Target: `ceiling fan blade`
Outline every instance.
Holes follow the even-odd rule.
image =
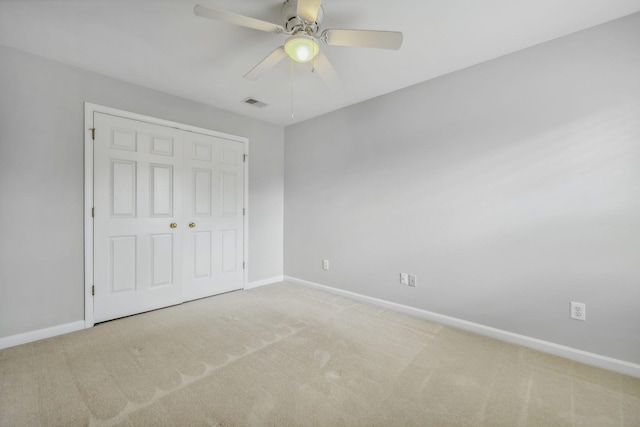
[[[402,46],[403,36],[402,32],[388,31],[328,29],[324,31],[321,37],[328,45],[341,46],[365,47],[382,49],[397,50]]]
[[[261,77],[264,73],[273,67],[277,64],[283,59],[288,56],[284,50],[284,46],[281,46],[272,52],[264,59],[245,75],[244,74],[244,78],[250,80],[256,80]]]
[[[244,27],[267,32],[278,33],[284,31],[284,28],[279,25],[264,21],[228,12],[211,9],[197,4],[194,9],[195,15],[206,18],[222,21]]]
[[[341,85],[341,81],[339,77],[331,64],[325,54],[321,50],[317,55],[312,62],[314,69],[318,74],[325,84],[331,89],[339,89]]]
[[[322,0],[298,0],[297,7],[297,15],[301,18],[310,23],[314,23],[316,20],[321,6]]]

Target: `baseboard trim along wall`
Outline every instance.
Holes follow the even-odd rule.
[[[85,329],[85,320],[27,332],[6,337],[0,338],[0,350],[56,336]],[[284,280],[284,276],[277,276],[271,278],[250,282],[245,286],[245,290],[251,289],[271,284],[281,282]]]
[[[278,276],[274,277],[257,281],[250,282],[243,288],[246,290],[253,289],[259,287],[276,283],[281,282],[284,280],[284,276]]]
[[[492,338],[562,357],[601,368],[640,378],[640,365],[629,362],[600,355],[534,338],[467,321],[388,301],[288,276],[278,276],[248,283],[244,290],[252,289],[284,281],[314,288],[375,305],[423,318],[432,321]],[[0,338],[0,350],[12,347],[85,329],[85,321],[77,321],[69,323],[6,337]]]
[[[1,338],[0,339],[0,350],[3,349],[20,345],[60,335],[85,329],[85,322],[83,320],[55,326],[23,333]]]
[[[487,326],[464,320],[435,313],[424,310],[331,287],[284,275],[284,281],[314,288],[357,300],[419,317],[435,322],[481,335],[562,357],[586,364],[605,369],[640,378],[640,365],[629,362],[600,355],[538,339]]]

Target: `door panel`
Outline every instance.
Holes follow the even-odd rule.
[[[173,157],[174,143],[173,139],[165,137],[157,136],[152,137],[151,153],[156,154],[168,156]]]
[[[220,211],[221,216],[232,217],[237,216],[237,199],[236,195],[237,191],[237,177],[235,173],[227,171],[222,171],[221,176],[221,213]]]
[[[114,150],[137,151],[137,133],[135,129],[125,128],[109,127],[109,148]]]
[[[238,264],[237,261],[237,256],[236,249],[237,241],[236,230],[221,230],[222,242],[222,247],[221,251],[222,259],[222,273],[231,273],[235,272]]]
[[[194,256],[193,260],[188,260],[189,264],[193,263],[193,278],[211,278],[211,232],[206,231],[204,232],[196,232],[192,233],[192,238],[194,245]]]
[[[113,217],[127,217],[132,218],[136,216],[136,184],[137,180],[136,176],[137,162],[124,160],[111,159],[110,178],[111,212]]]
[[[150,216],[158,218],[168,218],[173,216],[173,167],[170,165],[150,164],[151,209]]]
[[[111,293],[119,293],[127,291],[135,291],[136,285],[136,265],[137,261],[136,240],[136,236],[113,236],[109,238],[109,251],[108,258],[109,269],[108,273],[109,277],[110,289]]]
[[[157,234],[155,235],[151,235],[152,243],[151,250],[152,248],[152,257],[153,272],[151,286],[171,285],[173,278],[173,261],[174,257],[173,244],[173,234]]]
[[[202,216],[207,217],[211,215],[211,204],[212,200],[211,183],[211,171],[207,169],[201,169],[193,168],[193,180],[194,184],[192,201],[193,199],[193,217],[198,217]]]

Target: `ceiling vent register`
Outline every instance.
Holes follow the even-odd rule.
[[[245,99],[241,102],[258,107],[265,107],[268,105],[267,104],[263,102],[250,97]]]

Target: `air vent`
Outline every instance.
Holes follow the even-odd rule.
[[[258,107],[266,107],[267,105],[267,104],[263,102],[249,97],[243,100],[244,103]]]

